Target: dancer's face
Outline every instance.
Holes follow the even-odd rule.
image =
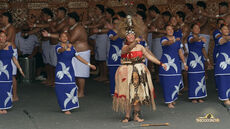
[[[199,34],[200,32],[200,27],[198,25],[194,25],[192,29],[192,32],[195,34]]]
[[[167,26],[166,28],[166,32],[168,36],[173,36],[174,31],[172,26]]]
[[[64,43],[66,43],[68,40],[68,35],[66,33],[62,33],[60,36],[60,41]]]
[[[221,33],[226,36],[230,35],[229,34],[229,30],[227,26],[226,25],[221,28]]]
[[[224,24],[224,20],[219,20],[218,23],[218,28],[220,28],[221,24]]]
[[[225,6],[219,6],[219,14],[226,14],[224,13],[228,12],[228,8]]]
[[[133,43],[135,40],[135,35],[133,34],[128,34],[126,37],[127,42],[129,43]]]
[[[0,43],[5,43],[7,39],[7,38],[6,34],[2,32],[1,34],[0,32]]]
[[[176,17],[171,17],[170,22],[170,23],[172,26],[176,26],[177,24],[177,22]]]
[[[76,22],[74,18],[69,17],[68,22],[69,22],[69,26],[70,24],[71,26],[75,24]]]

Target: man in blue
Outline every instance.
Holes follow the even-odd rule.
[[[109,69],[110,88],[110,94],[112,95],[114,94],[115,86],[115,74],[117,70],[117,69],[120,65],[121,53],[121,49],[123,45],[123,38],[122,40],[119,36],[118,38],[117,32],[115,26],[116,26],[118,22],[118,18],[113,18],[113,24],[111,25],[107,25],[109,28],[110,29],[108,33],[107,34],[110,40],[110,46],[108,58],[107,63],[107,65]]]

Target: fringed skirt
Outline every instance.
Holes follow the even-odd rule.
[[[113,110],[117,112],[119,111],[124,113],[128,106],[140,104],[143,105],[151,105],[154,111],[156,108],[154,98],[154,88],[152,82],[150,73],[146,66],[142,63],[138,63],[136,64],[121,65],[118,69],[115,76],[115,91],[113,101]]]

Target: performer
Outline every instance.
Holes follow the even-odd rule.
[[[230,47],[230,41],[229,30],[226,24],[221,24],[220,29],[220,33],[221,31],[222,36],[217,40],[219,45],[218,48],[219,56],[216,58],[215,73],[216,84],[218,88],[218,95],[220,100],[224,102],[225,105],[230,106],[230,99],[229,101],[230,95],[230,84],[229,86],[230,80],[230,69],[229,65]]]
[[[45,64],[45,68],[47,72],[47,79],[44,81],[42,83],[48,86],[54,86],[54,80],[55,78],[54,65],[55,67],[57,62],[56,57],[57,59],[55,52],[55,46],[53,40],[51,44],[51,39],[46,37],[42,37],[41,41],[42,43],[42,47],[43,61]],[[53,17],[53,12],[48,8],[43,8],[41,11],[41,17],[42,19],[41,23],[37,24],[38,23],[30,23],[30,27],[33,28],[31,27],[36,28],[29,32],[29,34],[30,34],[38,32],[42,30],[47,30],[45,31],[51,32],[51,29],[54,24]]]
[[[208,17],[201,14],[206,13],[207,13],[206,8],[206,3],[203,1],[198,1],[196,5],[197,5],[197,7],[195,11],[195,16],[197,16],[197,22],[201,23],[200,24],[200,36],[204,37],[206,40],[204,46],[205,44],[205,48],[207,54],[208,52],[210,40],[210,26],[208,22]]]
[[[110,93],[113,97],[114,94],[115,86],[115,74],[117,70],[117,69],[120,65],[121,55],[121,49],[123,45],[123,39],[119,38],[117,34],[118,33],[116,27],[118,23],[118,19],[117,18],[113,18],[113,25],[107,25],[110,30],[107,34],[110,39],[110,45],[109,54],[108,56],[107,65],[109,69],[110,88]]]
[[[185,20],[186,21],[184,21],[186,25],[190,26],[194,23],[196,19],[194,15],[194,8],[192,4],[188,3],[186,3],[183,10],[184,10],[186,15]]]
[[[160,12],[158,8],[156,6],[152,5],[153,6],[149,7],[148,12],[149,10],[149,15],[153,18],[151,23],[148,23],[149,32],[152,32],[152,43],[149,43],[149,45],[150,49],[157,59],[160,60],[162,53],[162,47],[160,43],[160,41],[161,37],[165,34],[164,30],[164,26],[165,26],[163,18],[160,14]],[[159,67],[156,65],[155,65],[156,81],[159,82],[159,78],[158,74],[159,72]]]
[[[126,19],[119,23],[118,31],[119,37],[126,37],[126,44],[122,47],[121,54],[121,65],[118,69],[115,76],[116,85],[115,90],[113,101],[113,109],[116,111],[126,112],[125,118],[121,122],[130,122],[130,113],[132,106],[134,109],[134,120],[138,122],[142,122],[145,120],[140,118],[140,106],[143,104],[147,104],[152,105],[153,110],[156,110],[154,99],[154,88],[151,80],[151,76],[149,71],[146,66],[142,62],[145,56],[150,61],[160,65],[166,69],[166,65],[162,63],[154,57],[149,54],[143,46],[138,43],[140,39],[135,37],[142,36],[144,32],[142,26],[144,23],[138,25],[138,18],[132,18],[129,14]]]
[[[0,30],[6,31],[5,32],[7,36],[7,41],[12,43],[13,51],[14,51],[14,55],[16,58],[17,60],[18,56],[17,49],[15,44],[15,40],[16,32],[15,27],[11,24],[13,23],[13,19],[12,15],[8,12],[4,12],[3,14],[2,12],[2,23],[4,27]],[[19,99],[17,93],[17,82],[16,78],[17,70],[16,66],[13,62],[13,60],[11,60],[12,65],[13,69],[13,74],[12,72],[13,78],[12,77],[13,81],[13,101],[18,101]]]
[[[215,65],[217,56],[219,55],[218,52],[218,47],[219,45],[218,40],[220,36],[221,38],[221,33],[219,28],[222,26],[220,25],[225,23],[224,19],[217,19],[217,28],[213,33],[214,44],[213,57],[214,67]]]
[[[15,56],[13,56],[14,53],[12,43],[7,41],[7,36],[5,32],[4,31],[0,31],[0,52],[0,96],[1,94],[0,101],[0,114],[7,114],[7,109],[13,108],[12,107],[12,70],[13,72],[11,60],[13,60],[14,63],[19,70],[23,77],[24,75],[24,74]]]
[[[225,21],[227,25],[228,23],[228,28],[230,28],[230,15],[228,2],[223,2],[225,1],[219,3],[219,15],[215,16],[218,18],[223,18]]]
[[[188,69],[188,67],[185,61],[184,56],[182,50],[182,45],[179,37],[174,36],[174,31],[172,26],[171,25],[167,25],[166,28],[167,35],[161,38],[161,41],[163,52],[161,59],[161,62],[166,64],[167,65],[167,69],[165,70],[162,68],[160,68],[159,73],[160,78],[160,82],[163,87],[165,102],[168,106],[170,108],[174,108],[175,102],[176,99],[177,101],[179,91],[183,84],[182,79],[181,72],[181,68],[180,59],[184,65],[186,72]]]
[[[70,36],[69,40],[72,44],[81,57],[85,59],[85,60],[89,62],[90,60],[90,50],[87,39],[87,34],[84,27],[80,24],[79,19],[80,21],[78,14],[75,12],[70,12],[72,13],[68,13],[68,22],[70,26],[66,26],[64,29],[64,32],[68,32]],[[77,79],[77,83],[79,87],[78,92],[79,92],[78,97],[84,97],[85,78],[88,78],[89,76],[89,67],[81,62],[77,61],[74,58],[72,62],[74,67],[75,76]],[[47,37],[58,38],[59,38],[59,34],[53,34],[46,32],[48,31],[43,31],[43,36]]]
[[[56,50],[58,61],[56,68],[55,77],[55,89],[58,101],[59,104],[61,109],[66,113],[64,114],[71,114],[70,110],[80,107],[79,106],[77,94],[77,86],[75,82],[74,70],[72,64],[72,58],[75,57],[80,61],[85,64],[91,68],[95,70],[96,68],[95,66],[90,64],[90,63],[83,59],[70,43],[68,43],[68,33],[65,32],[60,34],[60,38],[61,44],[56,46]]]
[[[211,65],[204,47],[205,47],[204,42],[205,44],[206,40],[204,37],[199,36],[200,30],[200,28],[198,24],[192,24],[191,29],[192,29],[192,33],[188,38],[188,43],[189,53],[187,63],[189,67],[188,70],[188,80],[189,90],[188,88],[189,95],[189,99],[191,99],[193,103],[194,103],[201,102],[199,103],[205,102],[201,99],[204,98],[207,96],[207,95],[205,79],[205,73],[204,62],[205,58],[208,63],[210,67],[210,65]]]
[[[93,28],[93,31],[96,35],[95,42],[96,40],[95,49],[95,59],[98,63],[99,64],[99,68],[100,76],[96,78],[95,79],[95,80],[100,81],[106,81],[108,80],[107,75],[107,71],[108,71],[106,66],[107,54],[107,50],[109,42],[108,36],[107,35],[108,29],[105,28],[106,20],[106,18],[104,14],[105,10],[103,5],[99,4],[96,5],[96,10],[95,10],[97,17],[98,15],[98,20],[95,22],[93,26],[87,26],[87,28]]]
[[[177,27],[178,27],[179,37],[181,38],[181,42],[183,45],[182,49],[185,57],[185,62],[187,62],[188,50],[187,38],[189,35],[190,31],[190,27],[186,24],[185,23],[185,18],[186,16],[184,12],[180,11],[179,11],[177,12],[176,13]],[[184,87],[182,91],[187,91],[188,89],[188,84],[187,71],[185,69],[183,64],[182,63],[182,68],[183,82],[184,86],[183,84]]]

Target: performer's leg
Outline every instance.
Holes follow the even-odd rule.
[[[130,118],[131,106],[129,106],[126,108],[126,112],[125,110],[126,113],[125,118],[121,121],[124,123],[126,123],[130,121]]]
[[[76,83],[79,89],[78,90],[78,97],[84,97],[84,93],[85,83],[85,78],[76,78]]]
[[[145,119],[141,119],[140,116],[140,104],[139,103],[135,105],[134,106],[134,115],[133,113],[134,117],[134,121],[139,122],[143,122],[144,120]]]
[[[12,80],[13,78],[13,101],[18,101],[19,99],[17,93],[17,83],[16,76],[14,74]]]

